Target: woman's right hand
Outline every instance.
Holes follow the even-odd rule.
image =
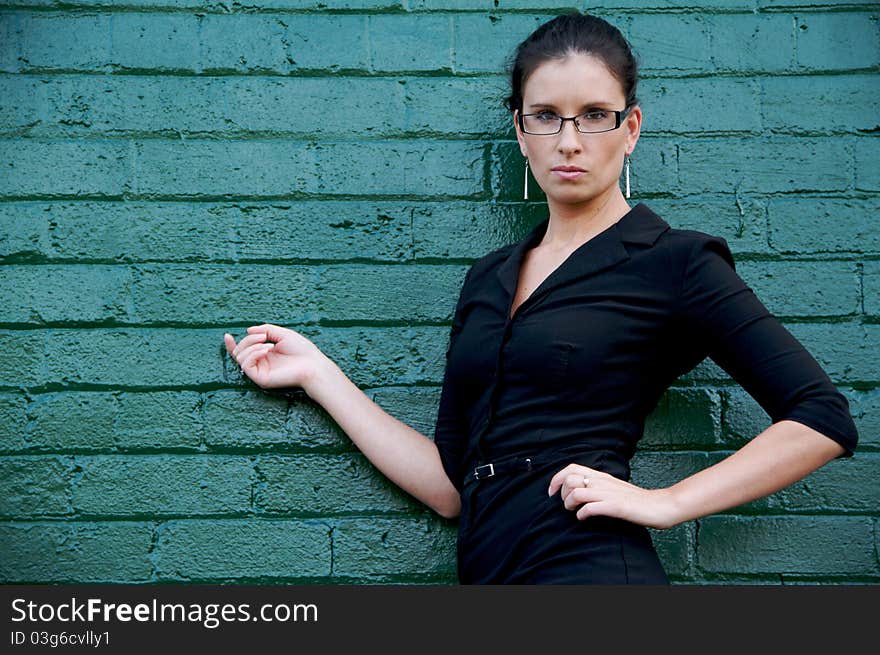
[[[296,331],[271,324],[261,324],[247,328],[248,335],[237,342],[229,333],[223,334],[227,352],[241,366],[242,372],[262,388],[305,387],[314,376],[325,356],[315,344]]]

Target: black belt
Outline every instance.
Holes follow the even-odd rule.
[[[500,461],[497,463],[489,463],[475,467],[472,473],[474,479],[480,480],[501,473],[518,470],[523,470],[528,471],[532,470],[532,458],[528,457],[517,457],[506,461]]]
[[[562,448],[554,451],[543,451],[537,454],[501,457],[491,462],[466,469],[467,473],[463,484],[471,483],[501,474],[519,471],[531,471],[538,465],[566,458],[580,457],[588,454],[600,456],[604,453],[613,452],[608,449],[590,449],[586,451],[569,448]]]

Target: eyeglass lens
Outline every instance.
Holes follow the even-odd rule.
[[[614,111],[594,110],[580,115],[575,119],[580,132],[599,132],[614,129],[616,125],[616,115]],[[523,116],[524,125],[527,132],[535,134],[553,134],[559,132],[561,128],[562,119],[551,111],[544,111]]]

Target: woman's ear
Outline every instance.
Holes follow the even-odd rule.
[[[528,157],[526,150],[524,139],[519,129],[518,114],[519,109],[515,109],[512,113],[514,125],[515,132],[520,146],[521,153],[524,157]]]
[[[629,145],[628,151],[632,152],[634,150],[640,135],[640,130],[643,117],[640,107],[638,105],[634,105],[625,119],[627,128],[627,141]]]

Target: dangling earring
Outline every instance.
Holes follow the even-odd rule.
[[[625,156],[625,170],[626,198],[630,198],[630,159],[628,153]]]
[[[525,161],[524,185],[524,197],[523,195],[524,200],[528,200],[528,158],[526,158]]]

